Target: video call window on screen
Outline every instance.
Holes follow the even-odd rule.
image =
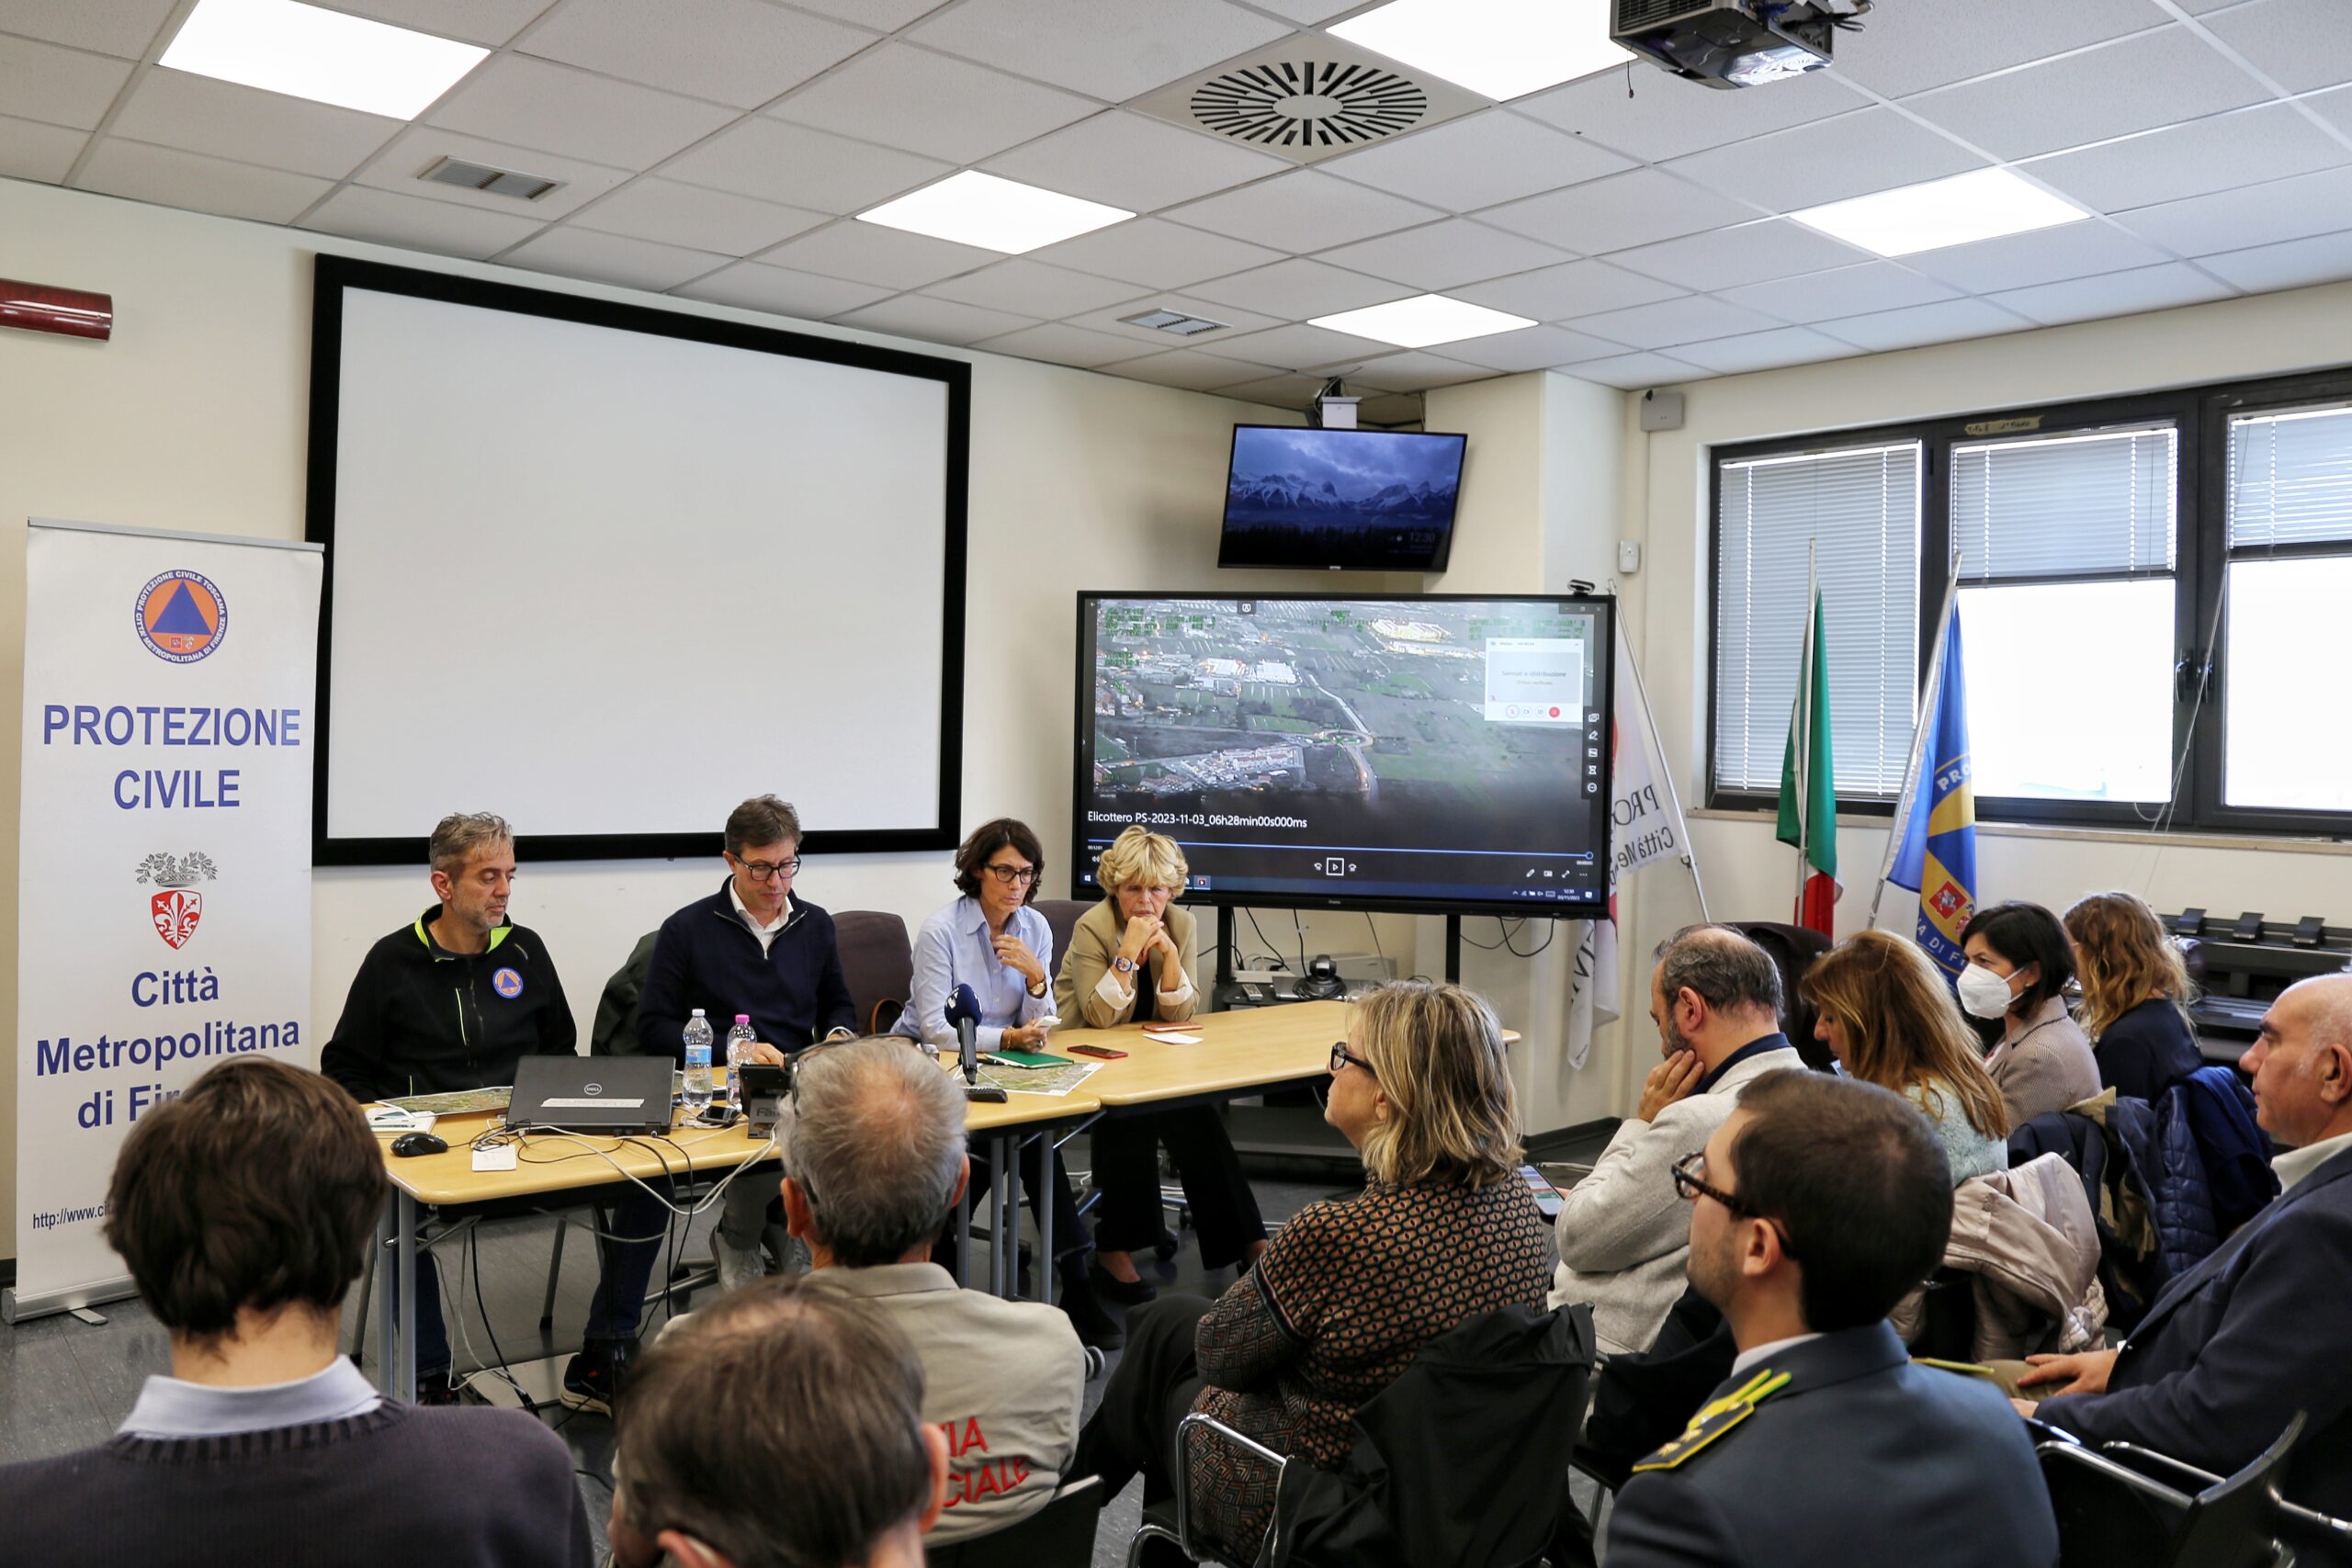
[[[1148,596],[1081,594],[1073,861],[1085,890],[1099,850],[1132,823],[1171,836],[1185,848],[1195,901],[1556,916],[1588,915],[1605,905],[1608,848],[1610,661],[1613,599],[1430,595],[1378,599],[1329,594]]]

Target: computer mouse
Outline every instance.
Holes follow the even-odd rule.
[[[445,1139],[431,1132],[411,1132],[397,1138],[390,1144],[390,1152],[397,1156],[408,1157],[446,1152],[449,1146]]]

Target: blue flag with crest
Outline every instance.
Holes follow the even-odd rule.
[[[1932,960],[1955,979],[1965,964],[1960,933],[1975,908],[1977,885],[1975,829],[1960,619],[1956,604],[1948,612],[1938,685],[1924,719],[1928,735],[1906,819],[1899,825],[1902,836],[1889,881],[1920,895],[1916,938]]]

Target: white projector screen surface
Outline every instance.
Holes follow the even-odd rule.
[[[962,476],[951,434],[951,380],[354,286],[342,288],[332,524],[311,523],[331,551],[322,858],[349,859],[368,840],[413,845],[448,810],[497,810],[539,852],[609,854],[674,852],[643,840],[684,833],[710,847],[730,807],[771,789],[795,803],[809,832],[843,848],[953,829],[940,767],[953,588],[960,599]]]

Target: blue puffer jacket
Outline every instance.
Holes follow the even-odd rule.
[[[2270,1166],[2270,1141],[2256,1123],[2255,1101],[2245,1086],[2232,1069],[2219,1065],[2204,1066],[2165,1094],[2166,1104],[2178,1100],[2202,1156],[2219,1231],[2226,1236],[2267,1206],[2279,1193],[2279,1183]]]

